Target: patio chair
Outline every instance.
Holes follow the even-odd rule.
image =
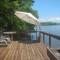
[[[10,38],[7,36],[1,36],[1,39],[4,40],[6,40],[9,44],[11,42]]]
[[[3,39],[0,38],[0,47],[2,45],[7,46],[7,41]]]

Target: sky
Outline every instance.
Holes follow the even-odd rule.
[[[38,11],[39,19],[41,19],[43,21],[51,21],[49,20],[54,21],[60,22],[60,0],[33,0],[35,1],[33,7],[32,8]]]

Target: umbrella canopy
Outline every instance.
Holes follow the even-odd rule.
[[[36,25],[40,24],[40,21],[36,18],[30,13],[18,11],[17,12],[16,10],[15,15],[24,21],[28,23]]]

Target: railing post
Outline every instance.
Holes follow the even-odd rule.
[[[39,30],[38,32],[39,36],[38,39],[39,43],[41,40],[41,34]]]
[[[43,41],[45,44],[45,35],[43,33]]]
[[[39,38],[41,41],[41,34],[39,30]]]
[[[51,36],[49,36],[49,47],[51,47]]]
[[[37,39],[37,29],[36,31],[36,41]]]

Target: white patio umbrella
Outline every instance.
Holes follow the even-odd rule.
[[[40,21],[36,18],[30,13],[18,11],[16,11],[15,14],[17,17],[26,22],[32,24],[36,25],[40,24]]]
[[[31,24],[36,25],[34,26],[40,25],[40,21],[30,13],[18,11],[16,11],[15,14],[17,17],[26,22]],[[36,39],[37,37],[37,32],[36,33]],[[36,31],[37,31],[37,27],[36,26]]]

